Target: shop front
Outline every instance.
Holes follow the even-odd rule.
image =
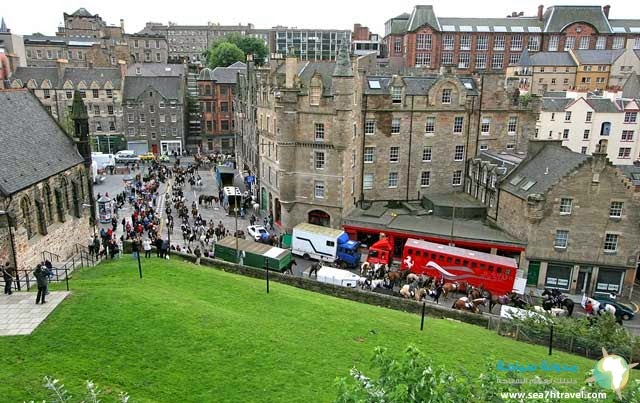
[[[568,291],[570,287],[573,268],[573,265],[553,262],[549,262],[547,266],[546,276],[544,284],[545,287],[556,288]]]

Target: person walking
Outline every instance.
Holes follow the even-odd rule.
[[[200,265],[200,261],[202,254],[201,250],[199,246],[195,246],[197,247],[194,250],[194,254],[196,257],[195,263],[196,265]]]
[[[151,240],[148,238],[146,238],[143,242],[143,248],[145,252],[145,258],[150,258],[151,256],[151,251],[152,249],[151,244]]]
[[[48,270],[42,264],[38,264],[35,269],[33,273],[36,279],[38,288],[36,300],[36,304],[46,304],[45,298],[47,289],[49,274]]]
[[[12,287],[15,274],[15,270],[11,267],[10,262],[6,262],[5,266],[2,269],[2,273],[3,279],[5,283],[4,294],[7,295],[11,295],[12,293]]]

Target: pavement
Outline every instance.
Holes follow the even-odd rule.
[[[36,292],[15,292],[11,295],[4,295],[0,296],[0,324],[0,336],[27,335],[31,334],[55,309],[70,293],[66,291],[52,291],[46,298],[46,304],[35,304]]]

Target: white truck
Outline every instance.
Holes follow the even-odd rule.
[[[302,223],[297,225],[293,228],[291,246],[293,255],[301,256],[306,259],[313,259],[326,262],[334,262],[339,259],[343,267],[348,267],[357,268],[360,264],[359,242],[350,240],[348,235],[344,231],[307,223]]]
[[[329,284],[353,288],[357,287],[358,280],[360,280],[360,276],[346,270],[331,267],[323,266],[317,271],[317,281]]]
[[[97,165],[97,169],[101,170],[106,169],[111,166],[115,166],[116,162],[113,154],[109,154],[98,152],[92,152],[91,154],[93,163],[95,161]]]

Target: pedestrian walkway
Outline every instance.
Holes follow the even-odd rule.
[[[70,293],[66,291],[52,291],[46,298],[46,303],[35,305],[36,294],[32,292],[15,292],[11,295],[6,295],[0,296],[0,323],[0,336],[27,335],[31,334],[55,309]]]

